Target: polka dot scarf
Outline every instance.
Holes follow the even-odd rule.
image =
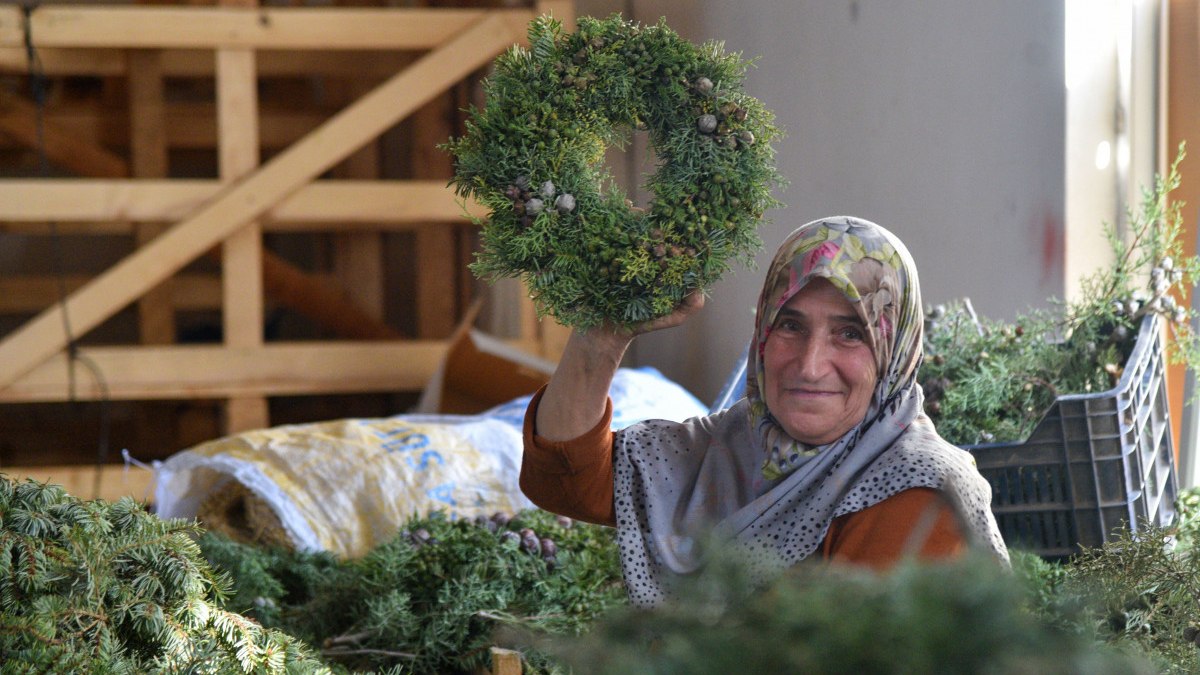
[[[623,571],[632,602],[645,607],[669,599],[675,579],[704,565],[703,543],[713,535],[735,541],[754,574],[764,579],[813,554],[820,546],[833,519],[878,503],[908,488],[937,488],[955,504],[971,539],[1007,562],[1007,553],[990,509],[990,489],[968,453],[942,440],[922,411],[922,393],[915,377],[920,363],[923,320],[915,265],[901,241],[881,227],[858,218],[836,217],[807,224],[789,235],[770,266],[760,298],[747,378],[747,397],[724,412],[679,423],[656,421],[637,424],[617,433],[614,443],[614,496]],[[824,277],[845,294],[864,322],[880,378],[863,421],[830,444],[810,448],[789,437],[762,402],[762,349],[779,309],[813,277]]]

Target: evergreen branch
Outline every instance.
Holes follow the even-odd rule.
[[[342,635],[326,639],[325,646],[328,647],[349,643],[358,643],[367,638],[371,637],[376,634],[371,631],[363,631],[358,633]]]
[[[415,654],[389,650],[366,648],[326,648],[321,650],[322,655],[331,658],[336,658],[359,655],[379,655],[408,660],[414,660],[419,657]]]

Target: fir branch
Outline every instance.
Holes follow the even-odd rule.
[[[382,656],[390,658],[408,660],[414,660],[419,657],[415,654],[390,650],[366,648],[351,648],[339,647],[337,648],[324,648],[320,651],[324,657],[335,659],[339,659],[351,656],[359,656],[363,655]]]

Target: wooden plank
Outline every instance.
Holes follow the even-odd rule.
[[[220,178],[224,182],[235,182],[252,173],[260,164],[256,55],[250,47],[239,46],[219,49],[216,54],[216,93],[219,136],[218,150]],[[264,339],[264,289],[262,232],[258,222],[254,221],[228,236],[222,244],[223,318],[222,322],[224,345],[234,348],[253,348],[262,346]],[[260,396],[236,396],[225,401],[224,433],[231,434],[269,426],[269,411],[266,399]],[[220,0],[221,4],[250,10],[257,4],[256,0]]]
[[[426,226],[418,229],[416,239],[417,289],[417,336],[423,338],[444,338],[450,335],[457,321],[456,265],[458,258],[454,233],[450,228],[438,226]]]
[[[1200,0],[1171,0],[1168,5],[1165,102],[1166,111],[1164,164],[1173,160],[1180,142],[1188,141],[1188,156],[1180,165],[1181,184],[1171,197],[1183,203],[1181,215],[1184,231],[1181,236],[1184,256],[1195,256],[1200,216],[1200,115],[1197,110],[1197,103],[1200,99]],[[1184,418],[1186,366],[1181,363],[1168,364],[1167,377],[1169,408],[1171,412],[1171,423],[1177,454],[1182,448],[1180,435]],[[1199,475],[1195,470],[1200,449],[1189,448],[1192,454],[1185,464],[1192,469],[1192,476],[1181,476],[1181,482],[1187,485]],[[1194,296],[1194,290],[1178,299],[1183,306],[1191,306]]]
[[[2,179],[0,183],[0,223],[32,223],[40,225],[24,232],[34,235],[47,221],[57,221],[64,227],[73,222],[96,222],[101,231],[120,234],[131,230],[106,227],[105,221],[122,220],[149,222],[183,219],[220,194],[222,187],[216,180],[175,179],[171,180]],[[276,206],[264,212],[266,231],[293,231],[346,229],[346,224],[417,224],[429,222],[463,222],[468,216],[485,217],[486,209],[474,202],[460,203],[445,180],[399,181],[324,180],[311,183],[285,198]]]
[[[446,338],[453,332],[458,320],[458,259],[455,233],[451,228],[435,226],[418,228],[416,238],[416,286],[417,336],[423,338]],[[410,158],[410,176],[419,179],[437,179],[447,180],[454,175],[451,157],[437,146],[447,140],[453,131],[452,120],[455,111],[450,97],[442,95],[429,102],[410,117],[413,141]]]
[[[375,319],[382,321],[385,313],[384,264],[382,234],[373,232],[335,233],[333,241],[333,273],[342,287],[358,307]]]
[[[154,486],[154,473],[149,469],[133,466],[107,464],[102,467],[71,465],[35,466],[10,466],[0,467],[0,473],[16,480],[32,479],[39,482],[60,485],[71,495],[84,499],[104,499],[113,502],[127,495],[141,502],[152,501]]]
[[[25,276],[5,276],[0,279],[0,315],[32,314],[43,310],[59,300],[60,278],[48,276],[41,277]],[[171,305],[180,310],[191,311],[220,309],[221,303],[221,281],[214,276],[198,275],[178,275],[165,281],[164,285],[169,293]],[[61,279],[62,286],[69,294],[89,282],[91,277],[79,275],[68,275]]]
[[[343,338],[368,340],[393,339],[401,337],[400,333],[384,323],[373,313],[362,309],[356,298],[349,296],[332,277],[327,278],[303,273],[275,256],[269,255],[263,258],[263,268],[267,294],[274,300]]]
[[[433,49],[455,37],[490,14],[503,11],[528,21],[529,12],[520,10],[363,8],[243,7],[184,7],[116,6],[98,7],[41,5],[32,11],[31,24],[36,45],[47,47],[136,48],[231,48],[310,50],[371,50],[375,49],[416,50]],[[0,37],[8,37],[5,46],[20,46],[23,36],[14,43],[11,31],[0,33]]]
[[[523,669],[520,651],[501,648],[492,646],[490,649],[491,663],[491,670],[490,675],[522,675]]]
[[[122,177],[128,175],[129,169],[125,160],[114,153],[49,121],[44,121],[39,131],[37,119],[38,112],[35,104],[14,93],[2,89],[0,93],[0,132],[7,135],[26,147],[44,152],[50,162],[65,169],[84,176]]]
[[[271,343],[256,348],[230,348],[219,345],[190,345],[81,348],[81,355],[91,360],[106,377],[107,395],[110,400],[160,400],[254,396],[312,395],[342,393],[418,391],[424,388],[446,354],[447,344],[442,341],[389,341],[375,342]],[[66,359],[60,353],[0,391],[0,403],[70,401]],[[93,381],[82,375],[76,381],[77,400],[97,400],[102,394]]]
[[[89,144],[98,146],[102,142],[119,148],[131,142],[126,122],[126,111],[113,108],[98,108],[92,105],[66,103],[46,109],[45,119],[47,126],[64,135],[73,137]],[[191,149],[214,149],[217,145],[216,109],[210,102],[168,102],[166,126],[167,143],[170,148]],[[282,147],[291,144],[316,128],[336,111],[331,110],[324,114],[310,106],[303,109],[282,109],[277,106],[263,110],[261,117],[264,127],[261,141],[265,147]],[[4,139],[3,147],[12,146],[12,142]]]
[[[379,231],[336,233],[332,234],[332,272],[356,305],[373,318],[382,322],[385,312],[383,236]],[[378,141],[367,144],[334,168],[336,178],[372,180],[380,177],[380,149]],[[347,97],[352,100],[368,92],[365,82],[356,79],[342,81]]]
[[[132,50],[128,55],[130,67],[128,86],[131,167],[133,176],[139,178],[164,178],[168,176],[169,165],[165,129],[165,94],[161,65],[160,52],[152,50]],[[175,341],[175,317],[171,302],[171,288],[165,282],[146,293],[138,302],[138,318],[140,339],[143,344],[169,344]],[[147,244],[166,229],[162,223],[141,223],[135,226],[135,239],[139,245]]]
[[[131,159],[132,174],[138,178],[166,178],[169,173],[166,128],[167,111],[160,51],[152,50],[130,50],[127,54],[129,64],[128,89]]]
[[[437,92],[468,75],[518,39],[524,24],[513,25],[500,14],[491,14],[442,47],[432,51],[263,166],[258,172],[232,187],[200,211],[128,257],[65,301],[78,334],[86,333],[149,289],[260,215],[283,198],[431,99]],[[4,387],[67,345],[59,311],[46,311],[0,341],[0,387]]]
[[[365,77],[383,79],[397,72],[411,61],[408,55],[391,50],[371,52],[367,50],[339,51],[314,50],[306,51],[264,51],[259,53],[259,75],[269,77],[302,75],[306,76]],[[87,75],[109,77],[127,76],[128,66],[124,51],[116,49],[97,49],[38,47],[38,60],[45,75],[53,77],[68,75]],[[167,77],[212,78],[215,70],[213,50],[208,49],[163,49],[162,70]],[[0,47],[0,72],[23,75],[29,70],[28,56],[24,47]]]
[[[12,5],[0,6],[0,44],[22,44],[24,39],[24,19],[21,7]]]

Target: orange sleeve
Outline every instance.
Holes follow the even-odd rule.
[[[879,570],[884,570],[894,565],[907,555],[915,553],[919,559],[932,560],[957,557],[966,551],[967,543],[952,506],[939,491],[929,488],[910,488],[865,509],[839,517],[832,522],[822,547],[822,557],[830,561],[855,563]]]
[[[524,424],[524,449],[519,481],[521,490],[540,508],[576,519],[597,524],[615,526],[612,450],[613,436],[611,431],[612,403],[610,398],[603,417],[597,425],[578,438],[560,442],[549,441],[536,434],[535,423],[538,405],[545,388],[543,387],[533,397],[527,409]]]

